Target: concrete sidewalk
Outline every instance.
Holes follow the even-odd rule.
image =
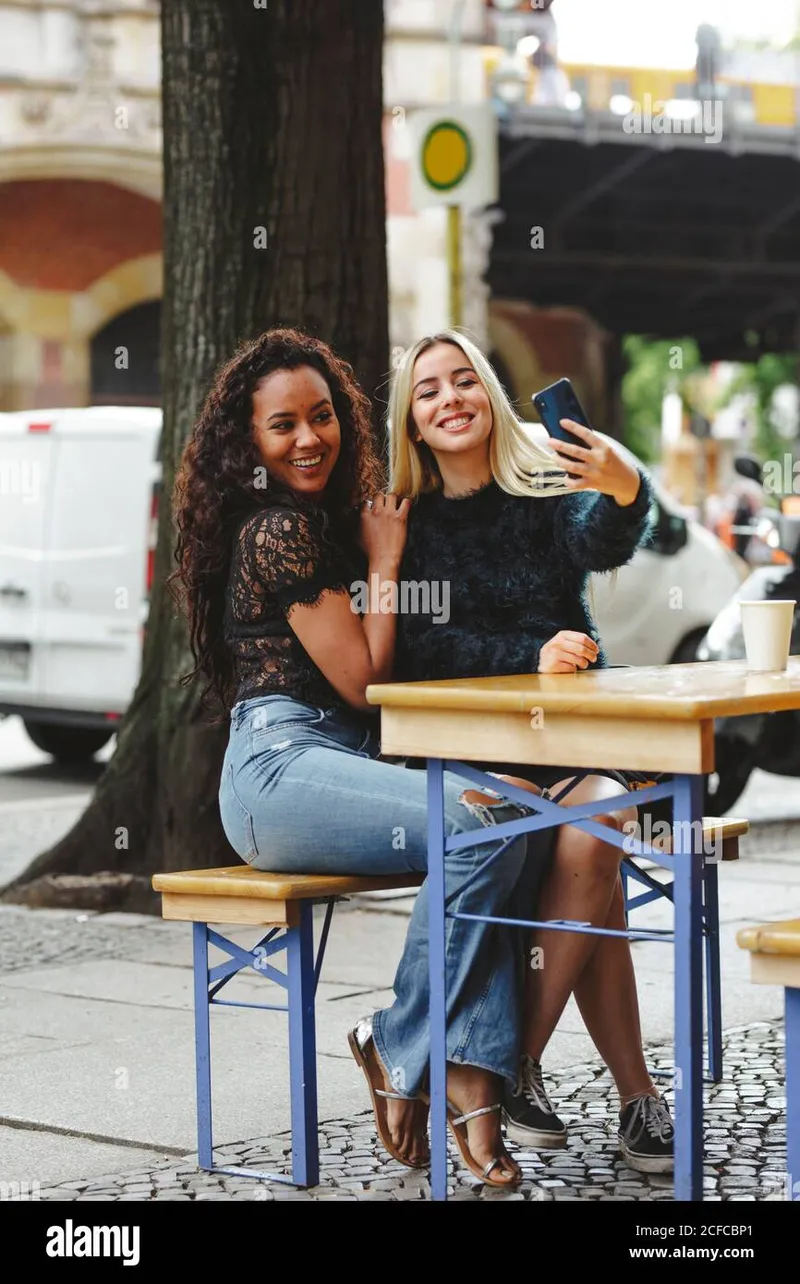
[[[0,1000],[2,1105],[0,1109],[0,1181],[38,1183],[42,1194],[54,1198],[416,1198],[425,1193],[425,1178],[386,1160],[375,1143],[365,1084],[349,1053],[345,1033],[361,1015],[387,1003],[413,900],[395,895],[355,899],[337,908],[317,1002],[320,1118],[329,1122],[323,1141],[327,1178],[315,1195],[231,1178],[227,1184],[196,1172],[191,947],[191,927],[133,915],[99,915],[0,907]],[[735,946],[736,929],[749,922],[783,918],[800,911],[800,829],[793,823],[756,826],[742,843],[742,860],[721,868],[723,1024],[728,1032],[726,1080],[709,1095],[706,1173],[711,1197],[779,1198],[785,1162],[782,1068],[783,990],[749,984],[749,958]],[[525,1197],[646,1198],[669,1197],[672,1180],[632,1174],[615,1158],[616,1095],[572,1004],[544,1056],[545,1079],[573,1122],[567,1152],[527,1157]],[[216,1144],[244,1163],[281,1166],[289,1122],[286,1018],[282,1013],[220,1008],[212,1016]],[[653,1065],[670,1066],[672,1030],[672,950],[656,942],[634,945],[644,1038]],[[236,979],[242,999],[269,1003],[268,982],[252,973]],[[637,926],[669,926],[669,907],[651,906],[638,913]],[[461,1164],[457,1165],[463,1197],[476,1197]],[[231,929],[229,935],[251,945],[257,930]]]

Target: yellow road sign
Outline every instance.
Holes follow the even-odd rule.
[[[433,125],[429,130],[423,142],[421,160],[422,172],[427,182],[438,191],[449,191],[458,186],[468,174],[473,162],[473,150],[469,136],[461,125],[451,120],[442,120]]]

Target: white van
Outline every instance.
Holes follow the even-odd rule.
[[[153,567],[160,481],[159,444],[162,416],[158,408],[93,408],[0,414],[0,715],[20,714],[35,745],[66,763],[90,757],[109,740],[132,697],[140,672],[142,641]],[[610,663],[661,664],[693,658],[697,643],[748,572],[745,563],[697,523],[687,520],[674,500],[654,481],[657,503],[656,539],[613,578],[593,576],[594,610]],[[636,457],[614,443],[631,462]]]
[[[162,417],[161,409],[96,407],[0,414],[0,714],[20,714],[31,739],[41,749],[66,762],[90,757],[109,740],[129,703],[138,680],[148,593],[152,576],[160,470],[158,450]]]

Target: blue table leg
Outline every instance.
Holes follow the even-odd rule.
[[[446,1200],[447,1194],[446,1049],[446,973],[445,938],[444,823],[443,761],[430,758],[427,762],[428,872],[430,1020],[430,1068],[431,1186],[433,1200]]]
[[[303,1187],[317,1185],[319,1179],[318,1122],[314,1001],[316,984],[313,943],[313,903],[304,901],[299,904],[299,923],[287,932],[287,970],[292,1140],[292,1178],[295,1184]]]
[[[703,856],[702,845],[702,776],[677,775],[674,782],[674,823],[675,987],[675,1126],[676,1130],[674,1199],[685,1201],[703,1199],[703,1112],[702,1079],[703,1072],[702,901]]]
[[[198,1149],[198,1163],[201,1168],[211,1171],[213,1164],[210,1044],[207,923],[193,922],[193,964],[195,1028],[196,1085]]]
[[[706,932],[705,939],[706,1002],[709,1076],[712,1082],[719,1083],[723,1075],[721,988],[719,943],[719,917],[718,866],[707,859],[704,863],[704,901]],[[716,856],[712,853],[711,860]]]
[[[785,991],[786,1095],[787,1159],[789,1199],[800,1200],[800,988],[786,987]]]

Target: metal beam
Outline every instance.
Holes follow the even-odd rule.
[[[762,259],[765,255],[765,247],[767,241],[777,228],[789,220],[792,216],[800,211],[800,195],[781,207],[754,229],[758,256]]]
[[[582,253],[566,254],[545,255],[536,266],[579,271],[599,269],[640,273],[666,272],[685,272],[694,276],[701,272],[745,279],[755,276],[764,281],[768,278],[777,278],[778,282],[788,280],[800,282],[800,261],[791,262],[711,260],[698,257],[680,258],[664,258],[642,255],[586,254]],[[520,251],[503,250],[498,248],[492,253],[492,263],[498,265],[531,266],[531,256]]]
[[[592,185],[586,188],[555,215],[562,225],[599,197],[619,184],[623,179],[636,172],[650,161],[656,153],[647,149],[642,149],[607,173]]]
[[[500,164],[500,174],[501,180],[505,178],[534,152],[540,148],[541,142],[536,139],[526,138],[508,151],[502,158]]]

